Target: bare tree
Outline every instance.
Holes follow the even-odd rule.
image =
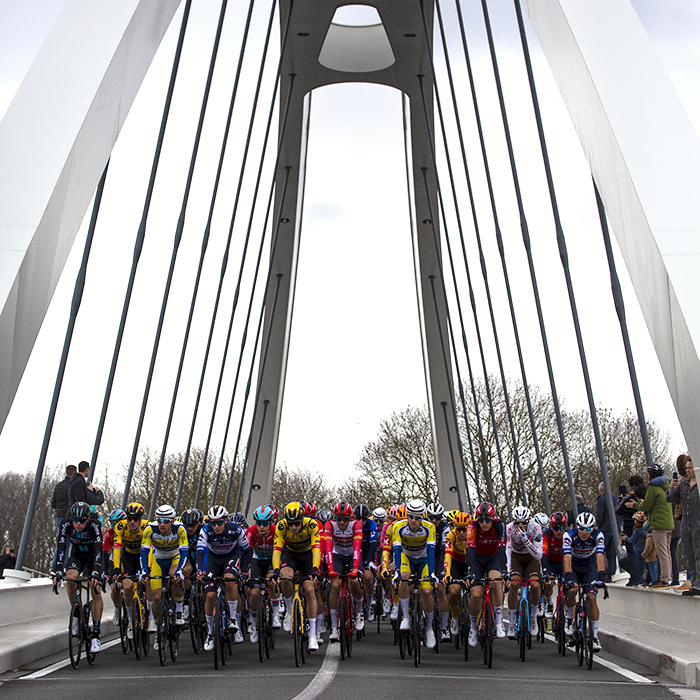
[[[282,511],[286,504],[293,501],[308,501],[314,503],[318,509],[327,508],[332,509],[339,497],[335,489],[326,485],[326,476],[322,473],[307,469],[292,469],[283,464],[275,469],[272,493],[272,502]]]

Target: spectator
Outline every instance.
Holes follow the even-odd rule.
[[[611,520],[607,507],[604,482],[599,483],[599,496],[596,503],[596,520],[598,529],[602,532],[605,538],[606,578],[606,582],[612,582],[612,577],[616,571],[616,564],[617,558],[616,547],[613,533],[618,527],[616,518]],[[618,500],[616,496],[612,496],[613,506],[616,509]]]
[[[579,493],[575,493],[578,515],[584,512],[593,513],[584,503],[582,495]],[[572,508],[567,515],[569,523],[574,523],[576,519]]]
[[[66,468],[66,475],[64,479],[56,484],[51,501],[51,507],[55,510],[56,526],[58,531],[61,522],[66,516],[70,506],[69,497],[69,487],[71,479],[77,471],[76,465],[68,465]]]
[[[646,520],[646,515],[641,510],[633,515],[633,531],[630,536],[624,536],[626,545],[628,545],[628,557],[634,562],[633,567],[637,573],[637,577],[633,585],[637,586],[642,585],[642,578],[645,568],[645,563],[642,555],[646,542],[646,532],[644,528]],[[645,486],[640,487],[646,491]],[[630,577],[630,581],[634,580]]]
[[[4,569],[14,569],[16,564],[16,558],[14,553],[14,549],[8,545],[4,545],[3,552],[0,556],[0,579],[4,579]]]
[[[671,572],[670,542],[673,529],[673,512],[670,504],[666,499],[666,494],[668,487],[668,480],[663,474],[663,466],[656,464],[651,464],[647,469],[650,479],[645,497],[642,502],[634,501],[627,504],[628,509],[641,510],[647,513],[649,530],[651,530],[660,569],[660,576],[658,581],[650,587],[656,589],[668,589]]]
[[[669,503],[682,503],[681,534],[691,586],[688,590],[683,591],[682,595],[687,596],[700,595],[700,498],[698,494],[698,485],[692,461],[689,457],[684,464],[687,478],[680,481],[674,479],[671,483],[671,489],[666,497]]]
[[[102,491],[87,481],[90,467],[88,461],[81,461],[78,466],[78,471],[74,474],[69,483],[69,497],[70,505],[76,502],[81,501],[93,506],[102,505],[104,502],[104,496]]]
[[[659,580],[659,568],[657,555],[652,531],[648,527],[648,520],[643,526],[646,533],[645,538],[644,548],[642,552],[642,557],[646,566],[648,575],[647,584],[649,588],[655,587]]]

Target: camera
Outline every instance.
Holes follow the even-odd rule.
[[[678,472],[674,471],[672,475],[672,479],[674,480],[678,480]]]

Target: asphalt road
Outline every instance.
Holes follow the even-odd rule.
[[[646,668],[603,652],[590,672],[578,666],[573,652],[561,659],[553,642],[534,644],[524,663],[519,660],[516,644],[507,640],[496,640],[492,669],[485,668],[477,648],[469,661],[465,663],[462,652],[445,643],[438,654],[424,649],[420,667],[415,668],[412,659],[401,660],[387,624],[380,635],[373,626],[362,641],[354,643],[352,659],[340,660],[337,645],[324,644],[319,651],[309,655],[304,666],[296,668],[290,636],[280,632],[271,659],[262,664],[258,661],[257,646],[247,641],[234,647],[234,653],[223,669],[214,670],[212,653],[193,654],[187,633],[183,635],[178,661],[161,667],[156,653],[138,662],[133,655],[124,656],[119,643],[103,650],[92,667],[83,659],[77,671],[66,665],[38,678],[22,678],[67,658],[67,652],[44,659],[23,670],[0,676],[0,699],[25,700],[62,700],[95,694],[102,700],[122,700],[127,697],[148,700],[219,697],[223,694],[258,700],[329,700],[357,692],[373,696],[421,698],[477,696],[492,699],[545,700],[564,697],[593,697],[597,700],[678,700],[679,694],[687,700],[700,696],[699,691],[673,691],[666,679],[661,679]],[[630,677],[604,666],[604,662],[631,672]]]

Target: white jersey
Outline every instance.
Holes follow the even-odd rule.
[[[530,555],[537,560],[541,560],[543,548],[541,526],[533,519],[531,518],[524,529],[519,529],[514,521],[507,525],[506,536],[506,551],[508,568],[511,569],[511,556],[513,552],[520,555]]]

